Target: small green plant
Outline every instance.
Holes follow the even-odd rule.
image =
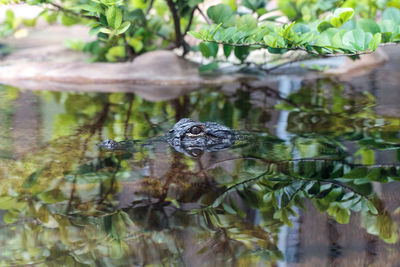
[[[45,9],[37,16],[45,19],[48,23],[59,22],[65,26],[70,26],[76,24],[90,25],[90,34],[96,37],[94,41],[81,45],[74,42],[68,42],[71,48],[78,49],[93,54],[93,61],[121,61],[132,59],[139,54],[157,49],[183,47],[185,55],[190,49],[184,38],[195,22],[194,13],[201,0],[193,0],[189,1],[155,0],[148,1],[144,0],[134,1],[102,0],[68,0],[60,2],[37,0],[19,1],[19,3],[26,3],[43,7]],[[13,32],[19,26],[20,22],[9,10],[1,31],[4,36]]]

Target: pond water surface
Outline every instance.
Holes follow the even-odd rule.
[[[380,90],[327,79],[299,83],[282,78],[278,89],[243,87],[235,92],[206,89],[169,101],[149,102],[134,94],[116,93],[109,94],[53,92],[47,91],[33,92],[6,86],[0,88],[0,266],[270,266],[395,266],[399,261],[400,181],[400,117],[393,114],[393,107],[379,102]],[[163,135],[180,119],[185,117],[200,121],[215,121],[247,134],[248,138],[238,141],[232,148],[212,152],[180,153],[165,142],[147,142],[147,146],[135,145],[128,150],[112,151],[101,150],[97,145],[106,139],[123,140],[144,140]]]

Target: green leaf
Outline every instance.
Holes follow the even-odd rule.
[[[382,34],[382,41],[380,42],[385,43],[386,43],[391,41],[392,33],[390,32],[385,32],[380,34]]]
[[[52,13],[48,12],[45,12],[42,16],[47,23],[51,24],[55,22],[57,20],[58,14],[57,12]]]
[[[347,209],[338,208],[337,212],[336,210],[335,218],[338,223],[343,224],[348,224],[350,219],[350,211]]]
[[[357,20],[357,27],[364,31],[365,32],[369,32],[373,34],[380,32],[380,29],[377,23],[371,19],[361,18]]]
[[[66,200],[66,198],[60,189],[57,188],[40,194],[39,197],[42,200],[46,203],[50,204],[60,202]]]
[[[318,31],[321,32],[322,32],[330,28],[334,27],[330,22],[326,21],[322,21],[318,26]]]
[[[220,41],[228,43],[232,42],[231,41],[231,40],[234,36],[237,31],[235,27],[231,27],[224,29],[220,29],[219,34],[220,32]],[[215,38],[216,40],[216,37]]]
[[[143,48],[144,46],[142,41],[136,38],[130,38],[128,42],[130,46],[132,46],[134,48],[135,52],[140,52]]]
[[[382,168],[375,168],[371,170],[370,170],[367,175],[367,179],[371,181],[375,181],[383,183],[388,182],[388,178],[386,170]]]
[[[32,173],[24,182],[22,185],[22,186],[24,189],[28,189],[32,187],[35,184],[43,170],[45,169],[43,168],[42,168],[37,171]]]
[[[78,5],[71,8],[71,9],[76,10],[82,10],[95,13],[102,13],[103,11],[103,10],[100,5],[94,4],[96,5],[83,4],[85,5]]]
[[[295,6],[295,1],[282,0],[278,0],[278,6],[280,11],[284,14],[291,20],[292,20],[296,17],[297,13]]]
[[[361,178],[365,178],[367,175],[367,168],[363,167],[365,168],[356,168],[352,170],[344,175],[343,174],[343,178],[356,179]]]
[[[100,31],[102,27],[101,26],[98,26],[91,28],[89,32],[89,35],[97,35]]]
[[[394,24],[399,25],[400,23],[400,10],[396,8],[392,7],[388,7],[383,13],[382,16],[382,20],[389,20],[394,22]]]
[[[234,13],[232,9],[229,5],[223,4],[220,4],[212,6],[211,7],[207,9],[207,14],[208,16],[214,23],[219,24],[221,23],[225,25],[230,24],[234,15]]]
[[[131,24],[130,22],[126,21],[125,22],[121,24],[122,25],[118,28],[117,32],[118,34],[122,34],[128,30]]]
[[[246,59],[250,52],[250,51],[249,47],[241,46],[236,46],[234,49],[234,53],[237,58],[242,62]]]
[[[336,28],[330,28],[326,30],[319,35],[317,36],[315,44],[322,47],[329,47],[333,46],[333,40],[334,36],[340,31]]]
[[[268,47],[268,52],[272,54],[282,54],[287,52],[288,50],[284,48],[280,48]]]
[[[247,14],[242,16],[237,20],[237,27],[240,28],[242,27],[246,29],[247,30],[251,30],[257,28],[258,23],[257,19],[252,16],[253,15]]]
[[[255,12],[264,7],[265,7],[266,3],[264,0],[242,0],[242,5],[250,9],[254,12]]]
[[[371,201],[367,199],[366,198],[365,203],[368,209],[372,214],[377,215],[378,215],[378,211],[372,201]]]
[[[394,21],[390,20],[382,20],[378,22],[379,28],[380,28],[380,32],[385,33],[383,32],[397,33],[397,26]]]
[[[229,45],[223,45],[223,51],[226,58],[228,58],[230,55],[233,48],[233,46]]]
[[[230,214],[235,215],[237,214],[235,210],[230,206],[224,203],[222,203],[222,206],[225,211]]]
[[[391,37],[393,38],[391,38],[393,42],[399,42],[400,40],[400,33],[397,34],[393,36]]]
[[[342,48],[343,46],[343,37],[347,30],[340,30],[339,32],[335,33],[331,39],[331,43],[333,47],[338,48]]]
[[[382,35],[380,33],[376,33],[371,40],[368,46],[368,49],[372,51],[376,50],[376,49],[380,44],[382,40]]]
[[[258,16],[259,17],[269,12],[268,11],[266,8],[260,8],[256,10],[256,12]],[[272,18],[273,17],[269,17],[267,18],[271,20]],[[279,17],[278,15],[277,17]]]
[[[32,19],[22,19],[22,23],[26,26],[30,27],[34,27],[36,25],[37,19],[38,18],[34,18]]]
[[[197,39],[202,40],[204,37],[202,34],[194,31],[190,31],[187,33]]]
[[[204,1],[202,0],[188,0],[187,4],[188,4],[189,7],[193,8],[195,7],[202,2]]]
[[[104,28],[100,28],[99,31],[100,32],[107,34],[111,34],[113,31],[107,28],[103,27]]]
[[[37,213],[38,218],[41,222],[46,223],[48,222],[50,217],[49,215],[49,211],[47,207],[45,206],[47,205],[42,205],[39,209]]]
[[[13,208],[15,208],[17,201],[15,198],[16,197],[8,196],[1,196],[0,199],[0,209],[3,210],[7,210]]]
[[[125,47],[121,45],[122,46],[116,46],[109,49],[106,55],[107,60],[113,62],[117,61],[119,59],[124,58],[126,54],[125,53]]]
[[[70,26],[76,24],[78,21],[77,22],[76,18],[68,16],[63,13],[61,17],[61,23],[65,26]]]
[[[214,57],[215,58],[218,52],[218,49],[219,45],[215,43],[207,42],[201,42],[199,45],[200,52],[201,52],[203,56],[207,58],[212,57]]]
[[[9,224],[17,222],[19,217],[19,213],[15,211],[9,211],[4,214],[3,219],[6,224]]]
[[[351,8],[339,8],[335,10],[330,22],[335,27],[339,27],[352,18],[354,14],[354,10]]]
[[[15,18],[15,14],[14,13],[11,9],[7,9],[5,13],[6,17],[6,21],[11,24],[13,23],[11,22],[13,22]]]
[[[199,68],[199,72],[202,73],[208,72],[218,68],[218,64],[217,62],[213,62],[205,65],[201,65]]]
[[[122,13],[120,9],[115,6],[112,6],[108,8],[106,12],[106,17],[108,25],[114,29],[116,29],[120,27],[122,22]]]
[[[343,37],[343,44],[346,48],[350,49],[354,49],[360,51],[364,51],[367,49],[370,42],[372,38],[372,34],[368,32],[366,33],[363,31],[359,29],[355,29],[344,34]]]

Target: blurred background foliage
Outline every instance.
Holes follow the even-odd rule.
[[[87,43],[77,40],[71,40],[66,43],[70,48],[90,53],[93,61],[118,61],[133,60],[137,55],[158,49],[168,49],[181,48],[181,54],[185,55],[190,51],[200,51],[204,58],[209,58],[208,63],[200,71],[209,71],[217,67],[219,61],[245,62],[251,51],[266,48],[271,54],[283,54],[291,50],[300,50],[312,57],[335,54],[342,54],[356,56],[360,53],[369,53],[384,43],[394,43],[400,40],[400,31],[398,27],[400,14],[400,2],[396,0],[359,1],[349,0],[280,0],[276,1],[262,0],[224,0],[211,6],[207,1],[197,0],[134,0],[130,1],[108,0],[65,0],[61,1],[41,0],[2,0],[3,4],[22,3],[39,6],[44,10],[33,19],[22,19],[15,16],[12,10],[7,11],[5,19],[1,25],[0,36],[7,36],[23,26],[34,26],[41,17],[49,23],[59,22],[67,27],[76,24],[82,24],[90,27],[90,35],[95,36],[95,40]],[[188,37],[188,33],[203,41],[199,44]]]

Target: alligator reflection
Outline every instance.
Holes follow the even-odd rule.
[[[3,219],[0,230],[0,265],[44,264],[51,265],[179,265],[192,266],[243,265],[250,266],[287,260],[279,245],[282,227],[293,224],[294,216],[305,216],[312,205],[340,224],[347,224],[355,216],[360,218],[359,224],[364,231],[388,244],[398,243],[398,230],[395,218],[399,207],[392,203],[389,208],[376,188],[381,183],[394,182],[400,179],[400,166],[396,160],[389,160],[383,164],[377,164],[373,154],[382,152],[388,160],[399,147],[399,119],[379,116],[373,112],[374,97],[367,93],[359,93],[329,80],[320,80],[299,90],[284,98],[266,88],[243,89],[232,95],[213,92],[198,92],[171,102],[149,103],[135,96],[119,94],[102,95],[42,93],[41,100],[52,98],[66,109],[54,117],[54,134],[45,145],[38,145],[22,155],[13,153],[6,144],[1,144],[12,156],[3,158],[0,162],[1,181],[0,212]],[[149,146],[139,146],[133,150],[103,151],[96,146],[106,136],[116,140],[143,139],[149,136],[159,136],[172,127],[169,118],[196,117],[201,121],[214,120],[234,129],[246,130],[250,135],[227,150],[205,153],[194,159],[171,149],[167,143],[157,142]],[[287,129],[290,138],[282,141],[269,131],[276,122],[272,119],[279,110],[289,111]],[[270,96],[261,104],[253,100],[251,96],[259,94]],[[4,92],[14,92],[15,88],[5,87]]]

